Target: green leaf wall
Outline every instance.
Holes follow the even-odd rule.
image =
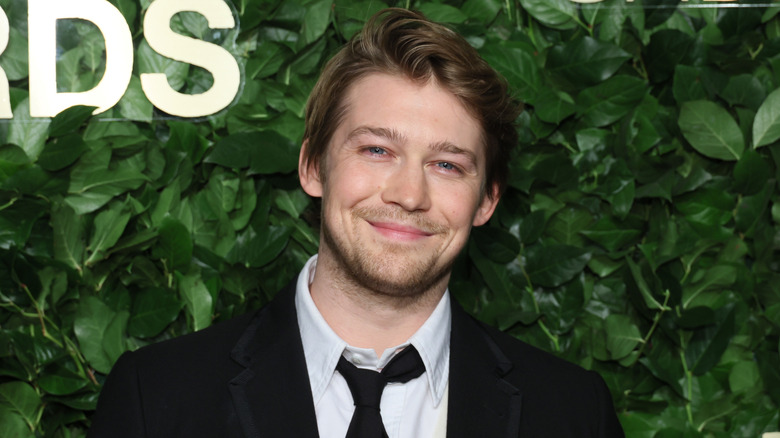
[[[620,419],[629,437],[754,437],[780,429],[780,200],[780,8],[738,3],[609,0],[585,5],[563,0],[470,0],[390,4],[418,9],[458,30],[508,79],[516,96],[527,103],[518,128],[522,143],[511,162],[510,187],[490,224],[475,231],[454,272],[450,290],[469,312],[517,337],[602,374],[612,391]],[[136,71],[123,101],[106,113],[90,118],[90,108],[71,108],[50,121],[29,118],[25,0],[0,0],[11,25],[10,42],[0,61],[9,81],[14,118],[0,123],[0,437],[83,437],[105,376],[121,352],[190,332],[264,305],[317,250],[316,205],[299,189],[295,171],[305,100],[324,61],[384,3],[373,1],[233,0],[241,29],[212,34],[199,14],[181,14],[171,22],[174,30],[228,47],[241,65],[246,82],[235,104],[216,116],[194,121],[165,117],[143,98]],[[88,23],[71,20],[60,24],[58,83],[69,91],[90,89],[103,74],[102,41]],[[128,20],[136,41],[136,70],[166,71],[171,84],[193,94],[210,88],[212,79],[206,71],[159,57],[142,41],[141,22],[148,0],[111,0]]]

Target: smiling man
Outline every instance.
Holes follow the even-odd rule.
[[[410,11],[393,9],[381,12],[327,64],[307,106],[305,138],[299,160],[300,183],[307,194],[322,199],[320,247],[294,282],[263,310],[191,335],[123,355],[105,385],[89,436],[102,437],[495,437],[623,437],[606,385],[597,374],[576,367],[471,319],[450,297],[447,287],[455,257],[465,247],[471,228],[489,221],[505,184],[509,151],[517,141],[514,123],[520,108],[508,95],[504,81],[461,36]]]

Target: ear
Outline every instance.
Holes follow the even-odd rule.
[[[474,216],[472,224],[474,226],[480,226],[486,223],[490,218],[494,212],[500,198],[497,184],[493,184],[488,190],[491,192],[489,197],[487,192],[483,195]]]
[[[320,177],[319,166],[311,163],[306,159],[306,151],[308,147],[308,139],[305,139],[302,144],[299,156],[298,172],[301,185],[304,191],[309,195],[313,197],[321,197],[323,192],[323,187]]]

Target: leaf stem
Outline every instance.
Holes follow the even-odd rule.
[[[45,316],[41,307],[38,302],[33,296],[26,284],[19,283],[19,285],[25,292],[35,308],[36,314],[41,326],[42,333],[44,337],[47,337],[47,333],[46,326],[44,320]]]
[[[528,24],[527,28],[528,30],[528,36],[530,39],[534,47],[538,47],[537,44],[533,26],[532,18],[531,18],[530,14],[527,14],[528,20]]]
[[[526,280],[527,284],[525,290],[531,297],[534,306],[534,310],[536,314],[541,314],[539,306],[535,296],[533,286],[531,282],[530,278],[526,271],[524,266],[521,264],[520,268],[522,273]],[[551,332],[547,327],[543,320],[541,317],[538,321],[539,326],[546,335],[553,343],[556,352],[561,352],[559,337]],[[522,253],[523,246],[521,246],[521,251]]]
[[[692,373],[688,368],[684,353],[685,348],[684,347],[685,343],[681,332],[680,337],[682,347],[679,352],[682,365],[687,383],[686,388],[686,399],[687,397],[686,406],[686,411],[689,423],[692,427],[696,427],[694,423],[692,412],[692,377],[693,379]]]
[[[588,32],[589,36],[593,38],[593,30],[591,26],[587,25],[580,20],[578,16],[572,16],[575,22]]]
[[[651,337],[658,325],[664,313],[669,309],[667,305],[671,295],[669,289],[666,289],[664,293],[664,301],[661,307],[659,312],[657,312],[654,318],[653,324],[644,338],[641,342],[641,345],[639,349],[637,354],[634,359],[628,366],[628,369],[632,367],[637,363],[649,341]]]
[[[0,206],[0,211],[1,211],[13,205],[13,204],[19,199],[15,197],[13,198],[5,204]]]
[[[640,53],[633,61],[632,65],[639,75],[646,81],[650,80],[649,79],[646,66],[642,57]]]
[[[751,60],[755,60],[755,58],[759,55],[763,48],[763,43],[761,43],[756,49],[755,51],[754,51],[749,48],[747,49],[750,56]]]
[[[540,327],[550,340],[553,342],[554,346],[556,352],[560,352],[561,350],[558,336],[554,334],[547,328],[542,319],[539,320],[539,325]]]

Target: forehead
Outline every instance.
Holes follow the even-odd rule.
[[[484,161],[484,139],[482,127],[456,96],[433,81],[417,82],[402,76],[382,73],[371,73],[352,84],[345,94],[344,103],[344,113],[331,141],[336,146],[343,144],[355,130],[369,131],[365,127],[376,128],[394,133],[394,139],[402,139],[412,144],[453,144],[462,149],[470,151],[476,156],[478,161]]]

